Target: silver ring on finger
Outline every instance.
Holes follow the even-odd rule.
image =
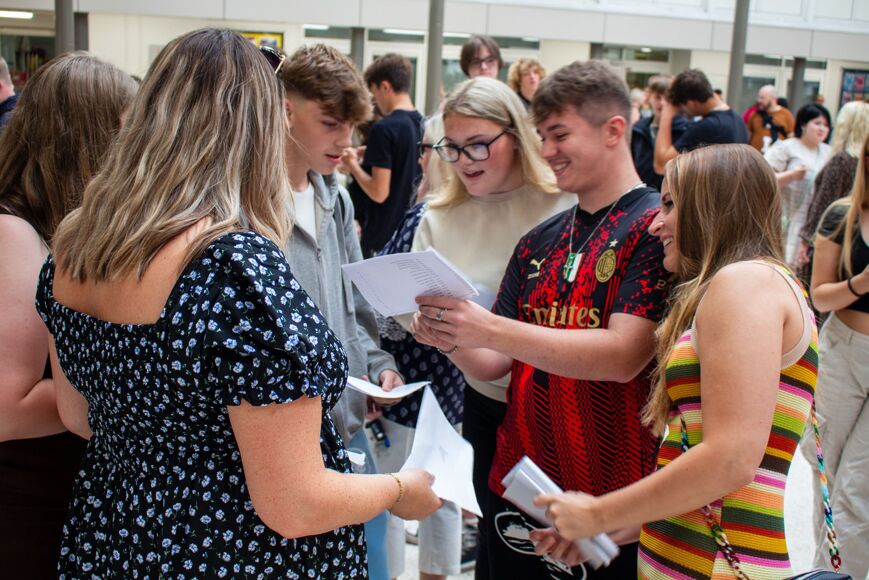
[[[439,308],[436,313],[435,318],[436,321],[442,321],[443,317],[444,314],[446,309],[444,308]]]

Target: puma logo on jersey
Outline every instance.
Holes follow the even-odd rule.
[[[533,279],[539,277],[540,273],[540,269],[542,265],[546,258],[543,258],[538,261],[534,259],[530,260],[530,264],[536,268],[536,271],[529,274],[528,273],[527,280]]]

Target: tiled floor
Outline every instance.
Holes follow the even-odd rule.
[[[798,452],[791,467],[785,504],[786,520],[786,530],[793,571],[797,573],[811,569],[815,545],[811,527],[811,517],[815,504],[813,493],[812,471],[806,459]],[[400,576],[400,580],[415,580],[419,577],[416,572],[418,564],[418,550],[416,546],[407,544],[406,567],[405,573]],[[457,576],[450,576],[449,579],[458,579],[469,580],[473,578],[473,571]]]

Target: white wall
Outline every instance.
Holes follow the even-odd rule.
[[[530,36],[540,38],[539,59],[550,72],[570,62],[589,58],[591,42],[671,48],[683,56],[670,63],[674,73],[688,65],[705,71],[714,86],[726,89],[734,0],[498,0],[446,0],[444,29],[449,32],[486,33],[498,36]],[[285,49],[292,50],[304,40],[302,24],[317,23],[334,25],[426,29],[428,0],[188,0],[72,0],[77,11],[89,12],[89,39],[92,52],[134,74],[143,75],[159,48],[180,34],[204,26],[284,33]],[[822,73],[822,90],[832,111],[837,107],[843,68],[869,68],[869,0],[753,0],[747,44],[748,53],[827,59],[829,68]],[[53,10],[53,0],[0,0],[3,8]],[[786,84],[789,72],[778,72],[779,84]]]
[[[541,40],[538,59],[548,72],[552,72],[563,66],[571,63],[577,60],[587,60],[590,56],[591,48],[591,44],[587,42],[564,41],[554,40]]]
[[[103,59],[115,64],[131,74],[143,76],[153,59],[162,47],[177,36],[202,27],[213,26],[228,28],[240,31],[273,32],[284,33],[284,47],[291,50],[302,43],[303,37],[302,25],[297,24],[185,18],[178,18],[109,14],[90,14],[88,27],[90,52]]]
[[[498,36],[530,36],[550,40],[654,46],[688,50],[729,51],[735,0],[447,0],[445,7],[445,30],[454,32],[483,33]],[[239,22],[261,22],[264,29],[289,29],[305,23],[381,28],[390,27],[422,30],[427,27],[428,0],[220,0],[73,0],[74,9],[94,16],[112,14],[133,17],[181,18],[235,26]],[[846,60],[858,55],[869,55],[869,0],[755,0],[751,2],[748,51],[752,53]],[[2,7],[53,10],[53,0],[0,0]]]
[[[690,68],[698,68],[704,71],[713,87],[723,89],[725,102],[728,98],[726,93],[730,62],[730,56],[729,52],[712,51],[700,51],[696,50],[691,53]]]
[[[504,36],[532,36],[556,40],[569,40],[704,50],[728,50],[734,10],[734,0],[497,0],[447,0],[445,8],[446,29],[460,32],[473,32]],[[100,13],[274,22],[316,23],[349,26],[425,29],[428,16],[428,2],[424,0],[174,0],[73,0],[76,10],[96,14]],[[767,47],[779,48],[776,54],[825,58],[847,58],[846,54],[830,54],[844,50],[869,52],[869,0],[753,0],[750,13],[749,49],[764,53]],[[45,0],[0,0],[4,4],[50,10],[52,3]],[[858,37],[842,42],[841,35],[845,33]]]

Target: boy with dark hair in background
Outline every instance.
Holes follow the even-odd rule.
[[[706,75],[700,69],[687,69],[675,77],[669,90],[667,102],[663,107],[658,136],[655,144],[654,169],[656,173],[663,174],[666,163],[683,151],[689,151],[705,145],[731,143],[748,143],[749,137],[744,122],[714,91]],[[679,116],[683,111],[690,117],[703,117],[692,125],[676,140],[673,135],[673,119]]]
[[[660,191],[664,176],[654,170],[654,151],[660,125],[661,116],[666,100],[666,96],[673,79],[671,75],[654,75],[648,80],[647,89],[648,100],[653,112],[652,116],[643,117],[631,127],[631,152],[635,167],[640,177],[646,184],[656,188]],[[672,124],[672,139],[677,142],[689,124],[688,120],[683,115],[674,118]]]
[[[365,71],[365,82],[384,118],[374,124],[371,128],[363,158],[360,162],[358,150],[347,147],[341,160],[358,185],[353,200],[358,215],[363,216],[361,224],[361,245],[366,258],[374,255],[386,244],[400,223],[414,196],[415,186],[422,173],[417,160],[417,144],[422,138],[422,117],[414,106],[409,93],[412,79],[412,65],[406,57],[391,53],[378,58]]]

